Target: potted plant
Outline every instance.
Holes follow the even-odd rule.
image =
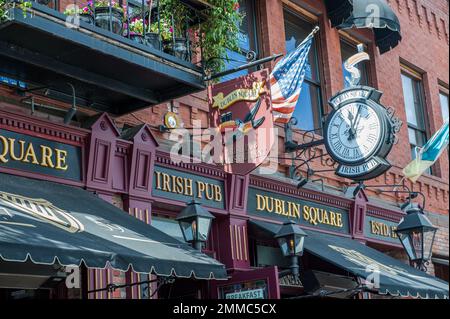
[[[104,29],[109,30],[117,34],[121,34],[123,29],[123,23],[124,17],[125,7],[121,7],[119,3],[115,0],[95,0],[95,9],[92,1],[91,0],[88,2],[88,6],[94,14],[95,25]]]
[[[148,24],[143,22],[145,21],[141,18],[134,18],[126,28],[124,36],[128,36],[129,34],[129,38],[134,41],[141,44],[145,44],[144,33],[144,24],[146,28]]]
[[[161,39],[167,38],[171,35],[167,34],[167,30],[164,30],[162,24],[161,27],[161,37],[160,34],[160,24],[157,22],[155,22],[150,24],[148,29],[147,30],[145,37],[146,44],[151,47],[158,50],[161,50]]]
[[[77,6],[69,6],[64,12],[65,15],[79,17],[80,20],[86,23],[90,24],[94,24],[94,19],[90,8],[87,6],[80,8]]]
[[[183,60],[189,60],[189,49],[190,44],[189,39],[186,38],[187,28],[186,19],[189,19],[191,13],[189,9],[178,0],[160,0],[160,7],[161,9],[160,16],[164,23],[165,32],[167,33],[167,27],[170,26],[168,32],[169,30],[170,37],[162,36],[164,45],[164,51]]]

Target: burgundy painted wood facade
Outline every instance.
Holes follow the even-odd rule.
[[[207,207],[215,216],[209,242],[204,251],[226,265],[233,282],[265,278],[269,284],[269,295],[274,298],[280,295],[277,274],[273,269],[255,269],[251,267],[249,246],[247,202],[250,187],[277,194],[281,194],[340,209],[349,212],[349,234],[336,233],[336,235],[350,237],[364,243],[368,242],[379,243],[394,248],[400,248],[399,244],[366,237],[365,231],[366,217],[371,216],[385,221],[399,222],[402,217],[401,210],[390,210],[369,202],[363,191],[357,194],[356,198],[352,199],[306,189],[297,189],[294,185],[258,176],[241,176],[227,174],[218,167],[206,164],[173,163],[167,153],[158,150],[158,144],[148,126],[144,125],[120,131],[107,114],[102,114],[93,119],[87,128],[77,128],[41,120],[28,116],[0,111],[0,129],[82,147],[82,181],[78,182],[5,168],[0,165],[0,172],[39,179],[43,179],[84,188],[97,193],[104,199],[120,206],[123,210],[147,223],[151,223],[152,213],[165,214],[168,204],[172,209],[167,209],[168,215],[176,215],[187,203],[183,201],[153,196],[154,170],[156,165],[178,172],[194,174],[198,179],[207,178],[223,182],[224,188],[223,198],[224,204],[223,208]],[[112,270],[89,270],[88,289],[103,287],[117,277]],[[112,298],[108,292],[90,294],[89,298]],[[129,273],[125,276],[128,283],[141,280],[136,274]],[[136,297],[138,293],[137,288],[129,288],[126,297]],[[217,296],[217,289],[214,288],[207,297]],[[272,221],[265,217],[260,220]],[[213,287],[218,287],[218,283],[213,283]]]

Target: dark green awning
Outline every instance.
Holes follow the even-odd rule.
[[[333,27],[340,29],[363,28],[370,28],[373,30],[376,44],[379,48],[381,54],[389,51],[397,46],[402,39],[400,22],[397,16],[393,10],[385,0],[325,0],[328,16],[331,21]]]
[[[72,187],[50,182],[41,181],[0,173],[0,258],[6,261],[18,261],[23,262],[29,259],[37,264],[79,265],[83,262],[89,268],[104,268],[109,266],[117,270],[126,271],[131,269],[139,273],[151,273],[163,276],[204,279],[227,279],[227,274],[224,265],[128,214],[94,195],[80,188]]]
[[[448,295],[449,288],[448,283],[413,268],[405,264],[400,261],[351,239],[312,231],[306,229],[308,236],[305,240],[305,250],[314,255],[336,266],[349,272],[358,277],[370,280],[369,276],[375,273],[372,269],[379,271],[379,288],[373,287],[372,290],[376,290],[379,294],[388,294],[394,296],[398,296],[420,298],[433,298],[448,299]],[[275,235],[282,225],[271,223],[253,220],[250,223],[249,230],[256,228],[271,235]]]

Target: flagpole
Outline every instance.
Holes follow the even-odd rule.
[[[311,38],[315,36],[315,34],[319,32],[320,31],[320,27],[318,26],[316,26],[312,31],[302,42],[299,46],[300,46],[310,39]]]

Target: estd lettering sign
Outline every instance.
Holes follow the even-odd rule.
[[[40,138],[28,136],[5,130],[0,130],[0,167],[10,168],[49,175],[57,177],[81,181],[81,150],[77,147]]]
[[[369,216],[366,216],[366,222],[365,231],[366,237],[389,242],[400,244],[396,231],[397,229],[398,223]]]

